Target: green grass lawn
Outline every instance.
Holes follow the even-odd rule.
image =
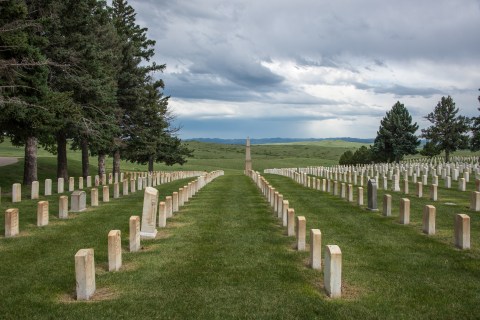
[[[269,182],[280,191],[299,215],[305,215],[308,229],[319,228],[322,232],[322,245],[338,244],[343,252],[343,298],[330,300],[323,290],[323,272],[307,268],[308,252],[294,251],[294,238],[288,236],[252,181],[242,174],[244,163],[244,146],[189,142],[196,154],[186,165],[169,167],[157,165],[156,170],[209,170],[224,169],[226,174],[205,187],[173,217],[155,240],[142,241],[142,250],[137,253],[128,253],[128,220],[131,215],[141,215],[143,191],[118,199],[81,213],[71,214],[68,220],[58,220],[58,195],[39,198],[50,201],[50,225],[36,228],[36,201],[25,200],[13,206],[8,195],[12,183],[21,181],[23,162],[0,168],[0,183],[3,195],[0,211],[16,206],[20,211],[20,237],[4,239],[4,214],[0,216],[0,319],[102,319],[138,317],[160,319],[427,319],[478,319],[480,292],[480,222],[478,214],[469,210],[469,192],[459,192],[454,182],[451,190],[439,185],[439,202],[428,201],[428,188],[424,187],[424,197],[420,199],[413,197],[414,186],[410,183],[411,225],[405,226],[398,223],[399,199],[406,195],[392,192],[392,217],[383,217],[380,212],[371,212],[332,195],[302,187],[288,178],[276,175],[265,175]],[[257,169],[337,164],[338,156],[349,148],[296,144],[292,145],[252,145],[253,167]],[[74,256],[80,248],[95,248],[97,292],[92,302],[74,301],[75,282]],[[464,252],[453,246],[453,218],[456,213],[465,213],[471,216],[472,249]],[[121,229],[124,265],[119,272],[108,273],[107,250],[107,234],[112,229]],[[437,235],[427,236],[421,233],[421,214],[425,203],[437,206]],[[43,152],[39,158],[40,193],[45,178],[55,179],[55,158]],[[156,187],[162,200],[192,179],[185,179]],[[69,170],[71,177],[80,175],[80,156],[78,152],[69,152]],[[0,156],[20,154],[24,151],[0,143]],[[146,170],[146,166],[123,162],[123,170]],[[91,158],[91,173],[96,174],[96,158]],[[383,190],[378,191],[378,202],[381,210]],[[24,199],[28,199],[29,189],[24,187]],[[474,187],[473,181],[466,187],[471,191]]]

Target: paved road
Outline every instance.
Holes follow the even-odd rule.
[[[14,164],[18,162],[18,158],[14,157],[0,157],[0,166],[6,166],[12,164]]]

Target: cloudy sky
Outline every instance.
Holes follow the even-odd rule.
[[[478,115],[480,79],[480,0],[411,0],[395,1],[373,0],[223,0],[179,1],[165,0],[129,0],[137,12],[137,23],[148,28],[148,36],[157,41],[155,61],[168,64],[166,72],[160,75],[166,82],[166,95],[171,95],[170,106],[176,116],[176,124],[182,127],[179,136],[183,138],[201,137],[242,138],[249,136],[255,138],[278,137],[305,138],[346,137],[375,138],[381,118],[398,101],[403,102],[421,128],[430,125],[422,118],[433,109],[442,96],[451,95],[462,113],[469,116]]]

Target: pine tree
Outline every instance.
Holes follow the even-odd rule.
[[[441,151],[445,151],[445,161],[449,162],[451,153],[459,149],[463,149],[467,148],[468,144],[469,119],[463,116],[457,116],[459,109],[455,107],[455,103],[449,95],[447,98],[443,97],[441,99],[438,103],[433,112],[424,117],[434,125],[422,130],[422,137],[426,138],[432,144],[430,147]]]
[[[0,137],[7,135],[13,144],[19,146],[25,145],[25,154],[23,183],[29,185],[37,179],[37,151],[38,139],[43,133],[44,126],[51,114],[41,105],[48,91],[47,81],[49,72],[48,62],[39,49],[38,45],[42,42],[42,38],[38,36],[39,30],[39,23],[30,15],[25,1],[9,0],[0,2],[0,126],[2,130]]]
[[[392,161],[399,162],[405,155],[416,154],[420,142],[415,133],[418,129],[417,123],[412,123],[412,118],[405,106],[399,102],[397,102],[382,120],[372,149],[375,160],[391,162]]]
[[[480,116],[478,117],[473,117],[472,120],[472,125],[471,129],[472,131],[472,135],[470,139],[470,150],[472,151],[476,151],[480,150]],[[478,96],[478,100],[480,103],[480,96]],[[477,109],[480,111],[480,108]]]

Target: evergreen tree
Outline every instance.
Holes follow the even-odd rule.
[[[140,27],[136,22],[136,14],[134,9],[130,6],[126,0],[113,0],[112,5],[113,19],[121,44],[122,59],[121,60],[117,80],[118,86],[117,99],[121,114],[120,126],[124,132],[116,141],[126,143],[117,145],[114,151],[114,172],[119,172],[120,151],[122,147],[129,148],[124,144],[133,144],[134,139],[130,138],[136,134],[131,129],[136,127],[135,120],[135,116],[138,116],[148,91],[147,87],[150,81],[150,73],[158,71],[164,71],[165,65],[157,65],[155,62],[148,64],[154,55],[154,49],[155,41],[148,38],[146,33],[148,29]]]
[[[416,154],[420,142],[415,133],[418,129],[417,123],[412,123],[412,118],[405,106],[399,102],[397,102],[382,120],[373,146],[373,155],[377,161],[384,161],[389,162],[394,161],[398,163],[405,155]]]
[[[425,118],[430,121],[433,125],[428,128],[422,130],[422,137],[427,138],[432,145],[430,147],[441,151],[445,151],[445,161],[449,163],[450,157],[450,153],[459,149],[463,149],[467,148],[468,144],[469,119],[463,116],[456,116],[460,108],[456,108],[452,98],[449,95],[447,98],[443,97],[441,99],[438,103],[433,112],[429,113]]]
[[[25,1],[13,0],[5,0],[0,2],[0,126],[3,130],[0,134],[0,140],[5,134],[9,137],[13,145],[25,146],[25,155],[23,183],[29,185],[37,179],[37,146],[39,137],[43,134],[45,123],[51,115],[42,105],[43,100],[47,94],[48,90],[47,82],[49,73],[48,62],[41,52],[38,47],[43,40],[39,35],[39,23],[30,15]]]
[[[353,155],[354,155],[352,151],[350,150],[346,150],[341,156],[339,160],[339,164],[342,165],[346,165],[353,164]]]
[[[478,117],[473,117],[472,120],[472,125],[471,129],[472,131],[472,135],[470,139],[470,150],[472,151],[476,151],[480,150],[480,116]],[[478,96],[478,100],[480,103],[480,96]],[[480,108],[477,109],[480,111]]]

